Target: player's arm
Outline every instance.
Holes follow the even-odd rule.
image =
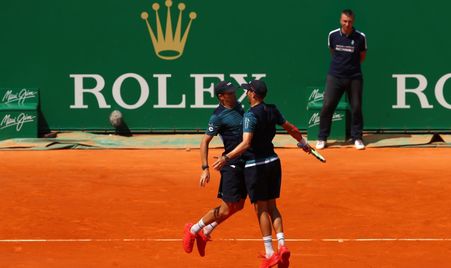
[[[201,161],[202,167],[206,167],[208,166],[208,153],[209,145],[211,141],[213,138],[214,137],[207,134],[205,134],[202,140],[200,145]],[[207,169],[209,168],[205,168]]]
[[[298,128],[294,125],[287,121],[284,121],[286,122],[282,124],[282,126],[288,133],[289,134],[295,139],[299,142],[301,142],[303,139],[302,135]]]
[[[362,62],[364,61],[366,57],[367,47],[367,40],[365,35],[363,35],[363,39],[360,45],[360,63],[364,63]]]
[[[331,36],[332,38],[331,33],[329,33],[328,40],[328,46],[330,53],[331,56],[333,56],[334,52],[333,39],[332,41]]]
[[[210,174],[208,164],[208,153],[209,145],[214,136],[218,135],[221,127],[221,119],[214,114],[210,118],[205,134],[202,140],[200,145],[201,163],[202,171],[199,183],[200,186],[203,187],[210,181]]]
[[[298,128],[294,125],[286,120],[279,110],[275,107],[275,109],[276,123],[284,128],[292,137],[298,141],[297,146],[305,151],[305,152],[310,153],[311,151],[311,147],[310,147],[305,139],[303,139],[302,135]]]
[[[239,156],[242,154],[250,147],[253,135],[253,133],[251,132],[244,132],[243,135],[243,139],[241,143],[237,146],[230,152],[228,154],[224,155],[217,160],[213,165],[213,166],[216,170],[220,170],[226,163],[226,162]]]
[[[253,134],[252,132],[247,132],[243,133],[243,141],[236,147],[230,152],[226,155],[225,154],[225,158],[233,159],[239,156],[245,152],[251,145]]]
[[[210,174],[208,164],[208,155],[209,145],[214,136],[211,136],[207,134],[205,134],[201,142],[200,146],[201,162],[202,172],[199,183],[200,186],[203,187],[210,181]]]
[[[360,63],[361,63],[365,60],[366,56],[366,51],[362,51],[361,53],[360,51]]]
[[[298,147],[302,148],[305,152],[309,153],[311,152],[311,148],[308,144],[306,140],[303,138],[301,133],[297,127],[285,119],[284,117],[279,110],[275,107],[275,109],[276,123],[284,128],[288,133],[291,136],[297,141],[298,141]]]
[[[303,137],[300,131],[296,126],[291,123],[287,121],[286,121],[281,125],[288,133],[288,134],[298,141],[298,143],[304,151],[309,153],[310,151],[310,147],[309,147],[307,142]]]
[[[237,146],[230,152],[225,155],[221,156],[213,165],[216,170],[220,170],[229,160],[235,158],[239,156],[247,150],[251,146],[251,142],[253,137],[257,121],[256,117],[251,113],[249,112],[244,114],[243,119],[243,139],[241,143]]]

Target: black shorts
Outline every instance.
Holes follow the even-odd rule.
[[[244,172],[246,187],[248,193],[252,204],[258,201],[264,201],[279,198],[280,194],[281,184],[281,167],[280,160],[277,158],[276,160],[265,164],[250,165],[246,167]]]
[[[239,164],[234,164],[225,166],[220,170],[221,176],[218,193],[218,198],[221,198],[225,202],[230,203],[234,203],[246,198],[247,194],[244,179],[244,162]]]

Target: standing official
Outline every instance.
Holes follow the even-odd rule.
[[[354,143],[356,149],[363,150],[365,146],[362,140],[363,121],[362,108],[363,77],[361,69],[361,64],[365,59],[367,48],[367,43],[365,34],[357,30],[353,27],[355,16],[352,10],[347,9],[342,11],[340,20],[341,28],[334,30],[329,33],[328,42],[332,57],[329,71],[327,77],[322,110],[320,116],[320,129],[316,146],[317,150],[325,148],[327,139],[330,133],[332,118],[335,110],[344,92],[346,92],[351,108],[351,137]]]

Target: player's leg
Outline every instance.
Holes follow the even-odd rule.
[[[227,165],[220,170],[221,178],[218,191],[218,198],[222,199],[221,205],[209,211],[201,220],[205,224],[204,233],[207,235],[219,224],[235,213],[241,210],[244,206],[245,199],[247,194],[244,178],[244,164],[240,163],[241,164]]]
[[[352,79],[348,88],[347,89],[347,93],[349,101],[351,108],[351,137],[354,141],[358,140],[362,140],[363,120],[362,106],[363,84],[363,79]]]
[[[320,113],[320,121],[318,139],[320,141],[327,141],[327,139],[330,134],[332,119],[335,110],[344,92],[344,87],[341,80],[328,74],[326,84],[326,88],[324,93],[322,109]]]
[[[273,166],[277,164],[274,162],[261,165],[248,166],[245,170],[245,177],[246,185],[250,199],[254,206],[263,240],[265,251],[264,259],[262,260],[261,267],[270,267],[278,263],[279,259],[278,253],[276,254],[272,245],[272,226],[271,213],[267,199],[270,200],[279,197],[280,191],[280,179],[278,183],[274,183],[273,180]],[[280,164],[279,160],[276,161]]]
[[[273,189],[269,196],[274,198],[267,201],[269,214],[271,218],[271,220],[276,236],[278,243],[278,250],[279,260],[278,267],[281,268],[289,267],[289,259],[291,254],[285,244],[285,237],[284,233],[282,216],[277,206],[276,199],[280,196],[281,180],[281,165],[280,160],[270,163],[270,169],[267,171],[270,175],[272,179],[270,186],[270,189]]]
[[[220,223],[224,221],[232,215],[243,208],[245,199],[243,199],[237,202],[229,203],[223,201],[220,206],[211,210],[200,219],[199,222],[191,226],[188,237],[193,237],[190,235],[194,235],[197,246],[198,252],[201,257],[205,256],[205,249],[208,241],[210,241],[210,234]]]
[[[273,228],[276,234],[282,234],[283,236],[283,228],[282,217],[280,212],[277,207],[275,198],[267,201],[268,210],[271,220]],[[279,243],[279,247],[281,246],[280,241]],[[284,246],[284,241],[282,241],[282,242]],[[279,240],[279,236],[278,239]]]
[[[240,200],[240,201],[232,203],[228,203],[223,201],[220,206],[210,210],[195,224],[187,224],[184,231],[183,246],[186,253],[191,253],[196,240],[199,253],[201,256],[205,256],[205,250],[206,244],[210,239],[210,233],[222,222],[235,213],[243,208],[244,206],[245,199]]]
[[[245,199],[247,195],[245,185],[244,186],[243,166],[237,165],[233,165],[231,166],[226,166],[221,169],[221,179],[218,194],[218,198],[222,199],[220,206],[210,210],[195,224],[187,224],[183,241],[184,247],[187,253],[191,253],[195,238],[199,253],[201,256],[205,256],[205,250],[206,244],[210,239],[210,233],[222,222],[232,215],[241,210],[244,206]]]
[[[271,267],[279,263],[280,258],[279,254],[275,252],[272,243],[272,222],[270,204],[268,201],[261,201],[257,200],[254,204],[255,211],[258,219],[259,225],[262,235],[265,251],[262,262],[260,267],[263,268]]]
[[[202,228],[205,235],[210,234],[215,227],[237,212],[243,209],[245,201],[245,199],[241,199],[237,202],[228,202],[222,201],[219,206],[210,210],[200,219],[198,223],[193,225],[190,231],[194,234],[198,233]]]
[[[278,243],[278,252],[280,261],[278,267],[280,268],[289,266],[289,260],[291,253],[288,249],[285,244],[285,237],[283,229],[283,223],[281,214],[277,207],[276,203],[276,199],[268,200],[268,208],[269,214],[271,218],[272,225],[276,234],[277,239]]]
[[[268,202],[266,201],[256,201],[254,204],[255,213],[256,213],[260,229],[262,235],[265,248],[265,253],[267,258],[271,257],[274,253],[274,250],[272,244],[272,227],[271,218],[268,206]]]
[[[222,202],[221,206],[218,207],[209,211],[202,219],[203,222],[206,223],[203,229],[203,234],[208,237],[211,233],[218,225],[237,212],[243,209],[245,201],[245,199],[242,199],[238,202],[232,203],[228,203]]]
[[[198,251],[201,256],[205,256],[205,249],[206,245],[209,240],[210,234],[216,226],[237,212],[243,209],[245,200],[247,194],[244,182],[243,165],[244,164],[228,165],[221,169],[221,179],[218,197],[223,200],[220,206],[207,213],[202,220],[206,225],[196,238]]]

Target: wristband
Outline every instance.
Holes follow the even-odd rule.
[[[298,144],[297,142],[297,146],[300,148],[303,148],[308,145],[308,142],[304,139],[302,139]]]
[[[210,167],[207,165],[203,165],[201,166],[202,170],[208,169]]]
[[[231,159],[226,155],[224,155],[222,156],[225,162],[227,162]]]

